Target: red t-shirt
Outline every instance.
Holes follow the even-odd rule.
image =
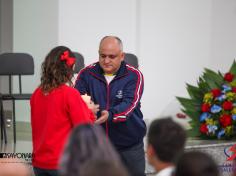
[[[58,165],[59,159],[62,153],[64,146],[69,134],[73,127],[79,124],[89,123],[93,123],[95,119],[93,114],[82,99],[79,92],[75,89],[66,85],[63,85],[51,91],[48,95],[44,95],[41,88],[37,88],[33,94],[30,101],[31,107],[31,122],[32,130],[33,152],[34,156],[32,161],[33,167],[38,167],[44,169],[58,169]]]

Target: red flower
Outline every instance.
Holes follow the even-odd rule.
[[[201,124],[200,128],[200,132],[204,134],[206,134],[208,131],[207,125],[204,123],[205,124]]]
[[[229,72],[224,75],[224,80],[229,81],[227,82],[232,82],[232,81],[234,77],[235,76],[231,73]]]
[[[209,112],[210,110],[210,105],[205,103],[201,105],[203,106],[201,108],[202,112]]]
[[[221,90],[216,88],[217,89],[212,89],[211,92],[215,98],[216,97],[217,97],[221,95]]]
[[[222,106],[224,110],[230,110],[234,107],[233,106],[232,102],[228,101],[225,101]]]
[[[225,114],[221,116],[219,120],[222,127],[223,126],[224,128],[232,124],[232,119],[231,115],[229,115]]]
[[[236,93],[236,87],[232,87],[232,92]]]

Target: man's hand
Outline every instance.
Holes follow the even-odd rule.
[[[110,113],[106,110],[102,110],[104,111],[101,111],[101,115],[95,122],[95,124],[101,124],[105,122],[106,121],[107,121],[109,114]]]

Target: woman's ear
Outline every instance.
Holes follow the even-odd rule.
[[[153,163],[153,159],[155,158],[155,152],[153,146],[150,144],[147,145],[146,153],[148,161],[150,164]]]

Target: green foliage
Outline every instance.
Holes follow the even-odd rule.
[[[222,91],[222,85],[227,85],[231,87],[233,89],[236,85],[236,62],[234,61],[229,71],[231,74],[235,75],[233,81],[229,82],[225,80],[223,75],[226,75],[220,72],[216,72],[212,70],[205,68],[202,76],[199,77],[197,82],[197,86],[191,85],[187,83],[186,88],[190,98],[178,97],[176,97],[177,99],[180,103],[182,107],[182,112],[189,116],[191,119],[190,126],[191,124],[192,129],[188,131],[188,135],[191,137],[198,137],[210,139],[214,139],[218,136],[216,134],[219,133],[222,129],[226,131],[228,131],[225,129],[220,126],[219,118],[220,120],[221,115],[225,113],[225,112],[222,107],[222,111],[218,114],[210,112],[208,113],[212,113],[212,117],[211,117],[214,122],[214,124],[219,128],[215,131],[216,133],[215,135],[214,133],[210,134],[204,135],[199,131],[200,127],[203,123],[207,124],[207,122],[200,122],[200,117],[203,113],[201,108],[204,103],[204,96],[207,94],[213,95],[212,90],[214,89],[218,89]],[[236,131],[236,120],[233,120],[232,125],[233,131]],[[213,101],[211,105],[212,106],[218,102],[218,101],[215,96],[212,101]],[[234,104],[234,108],[236,108],[236,99],[231,102]],[[218,105],[222,106],[223,102],[219,104]],[[232,112],[227,112],[228,115]]]
[[[229,71],[230,72],[235,75],[236,75],[236,64],[235,60],[234,60],[232,65]]]

